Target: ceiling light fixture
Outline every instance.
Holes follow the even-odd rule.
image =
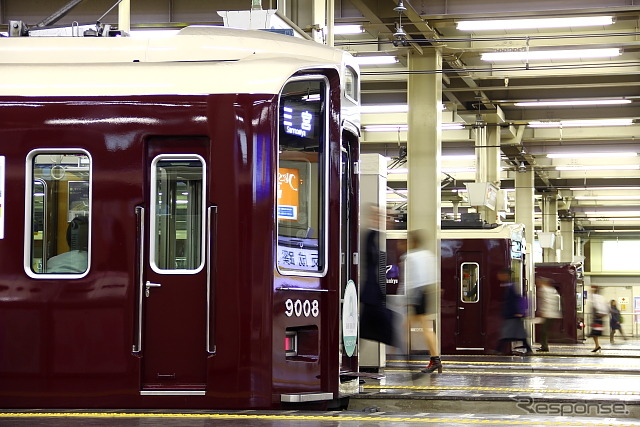
[[[363,126],[364,131],[369,132],[399,132],[408,131],[408,125],[404,124],[399,124],[395,125],[389,124],[374,124]],[[441,130],[459,130],[464,129],[464,125],[457,123],[443,123],[440,127]]]
[[[578,158],[621,158],[636,157],[638,154],[635,152],[603,152],[601,153],[550,153],[545,156],[548,158],[571,158],[569,159]]]
[[[376,105],[365,105],[361,106],[361,113],[365,114],[368,113],[407,113],[409,109],[408,104],[378,104]],[[441,103],[441,109],[443,110],[447,109],[445,105]]]
[[[457,22],[457,29],[461,31],[505,30],[518,29],[558,28],[567,27],[598,26],[611,25],[614,21],[612,16],[592,16],[590,17],[573,17],[557,18],[535,19],[518,19],[461,21]]]
[[[592,49],[551,50],[528,50],[500,52],[489,52],[481,54],[481,60],[486,61],[520,61],[543,60],[550,60],[557,59],[562,60],[592,58],[606,58],[620,56],[622,51],[618,48],[596,48]]]
[[[640,170],[640,165],[592,165],[584,166],[569,165],[565,166],[556,166],[554,170],[561,171],[579,171],[612,170]]]
[[[596,119],[594,120],[578,120],[556,121],[533,121],[528,124],[530,128],[546,128],[569,127],[583,127],[604,126],[602,127],[611,126],[628,126],[633,124],[633,119]]]
[[[351,35],[364,33],[364,28],[360,25],[338,25],[334,26],[334,34],[337,35]]]
[[[623,191],[636,190],[640,190],[640,187],[636,186],[630,186],[626,187],[622,186],[623,187],[570,187],[569,190],[574,191],[604,191],[602,190],[611,191]]]
[[[633,101],[626,99],[592,99],[590,100],[575,100],[553,101],[534,101],[518,102],[514,103],[514,106],[521,107],[564,106],[579,106],[602,105],[613,105],[628,104]]]
[[[398,62],[398,60],[395,56],[385,55],[379,56],[359,56],[355,57],[355,61],[360,65],[366,66],[367,65],[377,65],[394,64]]]
[[[576,196],[572,198],[579,200],[602,200],[617,201],[621,201],[640,200],[640,195],[624,195],[620,196],[612,195],[602,195],[598,196]]]

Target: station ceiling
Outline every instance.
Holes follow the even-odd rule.
[[[512,191],[517,171],[532,170],[536,175],[536,195],[557,197],[561,202],[563,218],[574,218],[576,231],[592,237],[640,238],[640,46],[640,3],[634,0],[536,0],[525,2],[506,0],[336,0],[333,5],[335,26],[360,25],[362,33],[335,36],[335,45],[358,56],[388,56],[397,61],[391,64],[362,66],[362,106],[381,108],[380,112],[364,112],[363,120],[362,152],[378,152],[398,161],[392,163],[400,168],[406,143],[407,105],[408,51],[439,50],[443,58],[443,122],[461,124],[461,129],[442,131],[443,213],[449,213],[452,200],[465,204],[464,183],[475,180],[475,147],[478,126],[499,126],[502,137],[501,188]],[[217,10],[250,9],[251,1],[198,0],[168,1],[132,0],[132,27],[174,27],[194,23],[222,24]],[[1,0],[0,5],[0,32],[10,19],[18,19],[33,24],[65,4],[67,0]],[[262,0],[263,8],[279,8],[280,13],[311,34],[315,11],[327,10],[324,1],[302,0]],[[515,20],[553,18],[557,27],[545,28],[540,21],[531,28],[474,30],[459,29],[460,22],[484,20]],[[107,10],[116,0],[87,0],[61,22],[89,22]],[[389,184],[400,207],[405,200],[406,174],[391,174]],[[556,18],[588,18],[611,17],[611,21],[579,26],[575,23],[558,22]],[[556,57],[549,59],[521,58],[526,55],[542,56],[544,51],[554,51]],[[488,53],[506,53],[507,60],[483,58]],[[587,58],[584,50],[605,52],[602,57]],[[548,101],[547,105],[526,106],[520,103]],[[104,18],[104,22],[118,21],[113,12]],[[389,125],[388,131],[380,131],[372,125]],[[561,105],[560,101],[573,101],[574,105]],[[514,193],[508,190],[509,200],[513,203]],[[513,206],[506,218],[513,218]]]

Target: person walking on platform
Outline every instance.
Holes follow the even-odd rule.
[[[610,300],[610,343],[614,345],[614,339],[615,331],[618,330],[625,341],[627,339],[623,333],[622,328],[621,330],[622,317],[614,299]]]
[[[407,324],[409,332],[412,323],[419,323],[423,330],[423,336],[431,357],[429,365],[420,371],[424,373],[442,372],[442,364],[435,334],[432,328],[434,310],[436,294],[436,273],[433,267],[437,265],[434,253],[424,248],[425,238],[422,230],[413,230],[408,232],[408,250],[404,257],[406,289],[409,309]]]
[[[608,311],[604,298],[599,294],[600,288],[594,285],[593,292],[591,295],[592,319],[590,335],[588,335],[594,339],[595,348],[591,352],[598,352],[602,349],[599,343],[599,337],[602,336],[604,317],[607,315]]]
[[[504,289],[504,297],[502,311],[503,323],[499,340],[496,346],[495,353],[504,354],[503,348],[513,342],[517,342],[521,341],[526,351],[523,355],[529,355],[533,354],[532,349],[528,342],[528,337],[524,325],[524,319],[526,315],[526,299],[521,296],[516,289],[511,276],[512,270],[508,268],[502,268],[498,274],[498,279]]]
[[[398,346],[395,334],[395,327],[394,312],[386,307],[386,296],[384,292],[384,269],[386,258],[384,252],[380,251],[380,239],[386,238],[380,230],[382,222],[386,218],[383,210],[377,206],[371,204],[369,212],[369,226],[364,235],[364,246],[363,250],[364,256],[363,263],[365,267],[363,285],[361,293],[360,338],[381,342],[393,346]]]
[[[548,342],[549,332],[555,320],[562,317],[561,314],[560,296],[549,278],[545,277],[536,277],[537,292],[536,296],[537,296],[539,315],[543,320],[540,328],[541,336],[540,338],[541,346],[537,351],[544,352],[549,352],[549,347]]]

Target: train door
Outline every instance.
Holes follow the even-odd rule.
[[[354,254],[357,250],[356,244],[358,237],[358,218],[357,214],[358,210],[357,190],[354,186],[356,181],[354,177],[354,158],[358,158],[353,148],[358,146],[351,133],[343,131],[341,150],[341,214],[341,261],[340,295],[344,297],[349,281],[355,281],[356,277],[353,259]],[[357,342],[357,330],[351,338],[343,336],[339,337],[343,347],[340,371],[358,372],[358,352],[355,347]],[[345,334],[344,321],[341,330],[341,334]],[[345,310],[344,300],[342,309]],[[343,310],[342,316],[346,316]]]
[[[146,193],[145,210],[138,213],[144,220],[140,228],[142,242],[139,299],[140,340],[142,359],[142,395],[205,394],[208,336],[207,321],[210,317],[208,304],[209,284],[207,245],[208,227],[206,201],[207,164],[206,143],[203,139],[184,138],[179,141],[150,141],[147,153]]]
[[[457,255],[457,300],[456,307],[457,314],[456,327],[456,348],[459,350],[484,350],[485,332],[484,328],[483,303],[484,294],[483,285],[483,273],[481,269],[482,263],[482,252],[459,252]]]

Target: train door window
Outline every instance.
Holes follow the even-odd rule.
[[[152,163],[151,192],[151,231],[150,252],[152,269],[159,273],[195,273],[203,268],[204,258],[204,202],[203,204],[205,165],[204,160],[196,155],[157,156]]]
[[[277,224],[278,242],[277,267],[282,274],[323,275],[326,271],[326,246],[327,172],[327,111],[326,106],[328,83],[324,78],[295,79],[286,84],[282,91],[280,98],[279,149],[277,179]]]
[[[475,263],[461,263],[461,301],[467,303],[477,303],[479,300],[480,287],[479,272],[479,264]]]
[[[91,160],[89,154],[80,150],[40,150],[30,153],[27,159],[27,210],[26,221],[25,270],[30,277],[41,277],[51,275],[62,275],[66,278],[83,277],[88,272],[90,256],[91,168]]]

